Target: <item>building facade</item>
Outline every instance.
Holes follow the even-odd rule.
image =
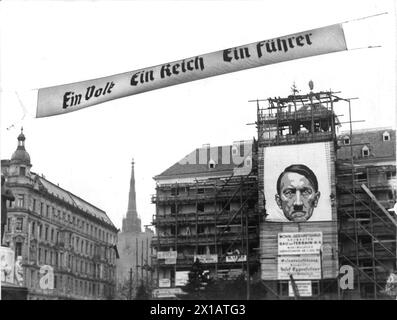
[[[258,270],[258,261],[255,254],[255,249],[258,245],[258,218],[256,206],[257,198],[256,178],[253,169],[253,155],[255,147],[253,141],[241,141],[228,146],[213,147],[205,146],[195,150],[183,159],[155,177],[157,194],[152,197],[152,202],[156,204],[156,214],[152,219],[158,233],[151,243],[158,253],[154,263],[158,273],[157,288],[153,295],[160,297],[171,297],[175,294],[180,293],[180,289],[186,282],[193,263],[198,259],[213,278],[232,279],[242,275],[253,274]]]
[[[31,171],[32,166],[29,155],[25,148],[25,136],[22,132],[18,137],[18,145],[10,160],[1,160],[1,170],[7,180],[7,185],[12,191],[16,199],[8,208],[8,218],[5,235],[3,242],[15,251],[15,258],[21,256],[24,273],[24,286],[28,288],[28,299],[110,299],[114,297],[115,291],[116,267],[116,257],[117,229],[108,217],[105,212],[77,196]],[[53,290],[42,284],[43,266],[49,266],[53,268],[54,277]]]

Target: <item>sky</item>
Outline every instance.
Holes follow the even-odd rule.
[[[394,0],[270,1],[178,1],[1,1],[0,6],[0,133],[0,159],[9,159],[17,146],[17,137],[22,125],[26,139],[26,148],[31,157],[32,170],[105,211],[119,229],[127,210],[132,157],[135,161],[137,209],[144,225],[150,224],[156,208],[151,202],[151,195],[155,193],[155,182],[153,178],[202,144],[227,145],[234,141],[252,139],[256,134],[255,126],[249,124],[256,121],[256,104],[247,101],[289,95],[293,84],[303,93],[308,93],[310,80],[314,81],[314,90],[335,90],[344,98],[360,98],[352,101],[352,119],[364,122],[355,122],[353,128],[395,127],[396,103],[396,4]],[[384,12],[388,14],[343,24],[348,48],[351,50],[276,64],[209,78],[123,98],[59,116],[36,119],[35,114],[38,88],[92,79],[152,66],[241,45],[368,16]],[[347,105],[342,103],[335,108],[342,121],[346,121],[348,113]],[[380,46],[371,50],[367,46]]]

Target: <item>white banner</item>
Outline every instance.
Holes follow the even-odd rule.
[[[177,251],[158,251],[157,254],[157,259],[177,259]]]
[[[278,255],[289,255],[312,254],[319,254],[322,243],[322,232],[299,232],[295,233],[278,233]]]
[[[319,256],[309,255],[304,255],[302,256],[284,256],[278,257],[278,280],[285,280],[290,279],[290,273],[294,279],[321,279],[321,261]]]
[[[171,288],[167,289],[154,289],[152,293],[154,298],[170,298],[175,297],[176,294],[184,294],[184,293],[181,288]]]
[[[171,280],[167,278],[161,278],[163,279],[159,279],[159,286],[160,288],[171,287]]]
[[[184,286],[188,283],[189,277],[189,272],[191,271],[176,271],[175,274],[175,286]]]
[[[38,89],[37,118],[67,113],[115,99],[192,81],[251,68],[297,59],[329,53],[347,50],[342,24],[338,24],[253,43],[193,57],[156,66],[110,76],[96,79]]]
[[[295,284],[297,288],[299,296],[302,297],[311,297],[312,295],[312,282],[310,281],[295,281]],[[295,296],[294,293],[291,281],[289,281],[289,296],[291,297]]]
[[[218,261],[218,255],[214,254],[210,255],[212,254],[207,255],[203,254],[205,255],[195,255],[194,257],[194,261],[196,261],[196,259],[199,259],[200,263],[205,263],[203,264],[212,263],[217,263]]]
[[[247,261],[247,256],[245,255],[229,255],[231,256],[226,256],[226,262],[243,262]]]

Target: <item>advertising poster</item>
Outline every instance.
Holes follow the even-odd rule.
[[[312,254],[319,254],[322,243],[322,232],[308,232],[286,233],[278,233],[278,255],[289,255]]]
[[[302,297],[311,297],[312,295],[312,282],[310,281],[296,281],[295,284],[297,288],[299,296]],[[289,295],[290,297],[294,297],[295,295],[293,289],[292,283],[293,282],[289,281]]]
[[[278,280],[289,280],[291,274],[294,279],[321,279],[321,263],[320,256],[316,255],[305,255],[301,256],[282,256],[278,257]]]
[[[264,191],[266,202],[265,206],[267,215],[266,221],[289,222],[295,222],[328,221],[332,221],[331,201],[330,197],[331,193],[331,147],[330,142],[277,146],[264,148]]]
[[[188,283],[189,277],[189,271],[176,271],[175,276],[175,286],[184,286]]]

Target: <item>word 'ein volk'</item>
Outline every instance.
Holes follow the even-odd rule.
[[[93,85],[87,88],[84,97],[85,101],[89,100],[93,97],[99,97],[102,95],[107,95],[111,93],[113,88],[115,85],[113,81],[111,82],[107,82],[104,88],[100,87],[99,88]],[[83,95],[81,94],[76,94],[75,92],[69,91],[63,95],[63,109],[65,109],[69,107],[78,105],[80,104],[83,97]]]

